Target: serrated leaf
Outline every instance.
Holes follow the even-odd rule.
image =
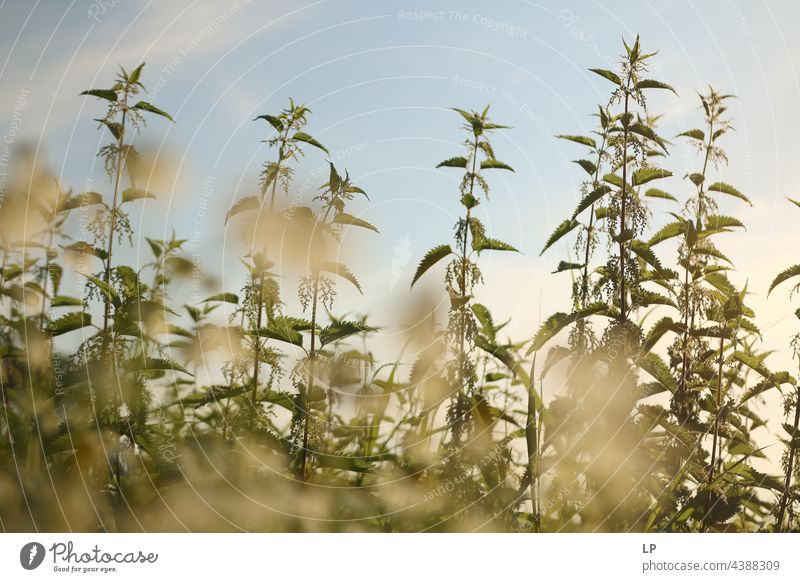
[[[709,215],[707,218],[707,226],[713,229],[722,229],[734,227],[745,228],[745,225],[739,220],[733,217],[721,215]]]
[[[552,274],[556,274],[564,271],[578,269],[582,269],[585,265],[581,263],[572,263],[564,261],[560,261],[558,265],[555,270],[550,273]]]
[[[360,227],[371,230],[377,233],[379,230],[374,226],[368,222],[346,213],[340,213],[342,214],[337,214],[333,220],[333,223]]]
[[[660,356],[652,352],[649,352],[637,358],[636,362],[637,366],[644,370],[666,389],[674,393],[677,388],[676,382],[670,373],[669,367]]]
[[[748,204],[752,206],[750,200],[735,188],[729,184],[720,182],[717,182],[708,186],[708,190],[723,193],[740,199],[744,201]]]
[[[79,241],[66,245],[62,245],[61,248],[69,252],[81,254],[87,254],[93,256],[102,260],[106,260],[108,256],[106,251],[97,247],[93,247],[84,241]]]
[[[169,359],[163,358],[141,357],[135,357],[123,363],[123,368],[128,372],[166,371],[171,371],[180,372],[192,376],[182,365]]]
[[[672,176],[672,172],[664,169],[650,167],[652,168],[644,168],[637,170],[633,173],[632,180],[633,186],[639,186],[653,180],[666,178]]]
[[[486,250],[491,250],[506,251],[519,252],[516,248],[506,243],[493,238],[479,237],[472,240],[472,246],[475,251],[480,252]]]
[[[439,168],[445,167],[466,169],[468,161],[465,157],[459,156],[457,157],[449,158],[439,163],[436,167]]]
[[[562,222],[551,235],[540,253],[540,257],[549,248],[564,236],[570,232],[580,224],[576,219],[569,219]]]
[[[498,160],[492,159],[488,159],[481,162],[480,166],[482,170],[489,169],[499,169],[508,170],[514,172],[514,169],[509,165],[505,163]]]
[[[103,201],[102,195],[97,192],[90,191],[75,195],[67,196],[65,199],[61,200],[56,209],[57,214],[70,211],[80,207],[83,205],[90,205],[101,204]]]
[[[83,301],[79,298],[61,295],[57,295],[52,298],[50,303],[52,307],[79,306],[83,306]]]
[[[215,302],[225,302],[234,304],[238,304],[239,300],[236,294],[230,293],[220,293],[211,296],[203,300],[202,303]]]
[[[122,202],[125,203],[143,199],[154,199],[157,197],[150,192],[141,189],[135,188],[129,188],[124,190],[122,194]]]
[[[733,353],[733,358],[749,368],[755,372],[778,389],[783,384],[788,383],[795,384],[795,379],[786,372],[773,372],[768,369],[764,363],[762,358],[738,350]]]
[[[270,115],[261,115],[252,120],[255,121],[261,119],[263,119],[269,123],[276,131],[281,132],[284,130],[284,126],[282,120],[276,116]]]
[[[375,331],[375,329],[360,322],[348,321],[339,321],[322,329],[319,334],[319,338],[321,346],[340,340],[355,334],[366,332]]]
[[[593,191],[585,195],[581,200],[573,213],[572,220],[576,220],[577,216],[589,208],[604,196],[612,191],[610,187],[602,185]]]
[[[777,286],[789,279],[800,275],[800,264],[789,267],[781,272],[772,282],[769,288],[768,294],[772,292]]]
[[[609,308],[606,304],[598,302],[591,305],[584,309],[571,313],[566,313],[560,312],[553,315],[548,318],[538,331],[533,340],[532,344],[527,353],[530,354],[540,349],[549,341],[567,326],[580,320],[602,312]]]
[[[92,96],[107,100],[112,102],[116,102],[118,100],[118,96],[116,92],[112,90],[94,89],[81,92],[80,95],[85,95]]]
[[[597,170],[597,166],[592,162],[588,160],[582,159],[577,160],[573,160],[573,162],[581,166],[588,175],[593,176]]]
[[[677,198],[670,194],[662,190],[654,188],[650,188],[645,192],[645,196],[650,198],[654,198],[665,199],[673,201],[677,201]]]
[[[674,222],[666,225],[651,237],[647,244],[651,247],[659,243],[674,237],[680,236],[686,232],[686,225],[681,222]]]
[[[618,86],[622,86],[622,82],[619,76],[615,73],[609,70],[603,69],[595,69],[593,68],[589,70],[602,77],[610,81]]]
[[[319,264],[318,269],[321,271],[332,273],[341,277],[353,284],[359,292],[363,294],[360,284],[357,279],[347,266],[341,263],[325,261]]]
[[[659,273],[663,273],[663,267],[653,251],[647,244],[639,240],[633,240],[630,244],[631,251],[641,258]]]
[[[135,109],[144,111],[158,115],[164,117],[174,123],[174,120],[169,114],[148,102],[144,101],[140,101],[133,106],[134,110]]]
[[[48,328],[48,333],[53,336],[59,336],[91,325],[91,314],[82,311],[68,313],[49,323]]]
[[[439,261],[449,255],[453,252],[449,245],[440,245],[430,250],[422,259],[416,271],[411,283],[412,288],[422,275]]]
[[[306,143],[315,147],[329,154],[329,152],[325,146],[324,146],[311,136],[304,132],[297,132],[292,136],[292,140],[301,142]]]
[[[645,79],[636,83],[637,89],[663,89],[668,90],[672,92],[677,95],[677,93],[673,87],[668,84],[656,80],[650,79]]]
[[[232,206],[226,215],[225,221],[227,222],[233,217],[241,213],[260,209],[262,205],[262,200],[254,195],[237,200]]]
[[[688,137],[696,140],[701,142],[705,142],[705,135],[702,129],[693,129],[685,132],[680,133],[677,137]]]
[[[596,143],[594,139],[590,137],[585,136],[571,135],[556,135],[557,138],[566,140],[581,144],[592,148],[596,148]]]

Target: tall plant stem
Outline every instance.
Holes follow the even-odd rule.
[[[457,410],[459,417],[454,420],[453,436],[457,443],[460,439],[460,428],[464,397],[464,391],[466,380],[464,368],[466,356],[466,314],[462,311],[459,324],[459,348],[457,360],[458,366]],[[459,285],[459,292],[462,299],[466,299],[467,295],[468,240],[471,221],[471,208],[467,207],[462,239],[461,271]],[[473,197],[479,145],[479,138],[476,134],[473,146],[468,196]],[[466,303],[460,308],[463,310],[467,308]]]
[[[123,103],[121,126],[120,134],[118,140],[118,148],[114,189],[111,213],[107,249],[107,255],[104,276],[104,284],[110,285],[113,251],[113,245],[116,223],[116,212],[118,203],[119,191],[123,169],[122,166],[127,109],[127,91],[126,91]],[[106,344],[106,336],[110,314],[110,299],[106,297],[104,313],[104,322],[103,326],[104,338],[103,343]]]
[[[586,229],[586,246],[584,254],[584,259],[582,275],[581,287],[580,308],[586,308],[588,299],[589,277],[589,262],[591,246],[591,238],[594,230],[595,216],[595,204],[593,203],[590,209],[589,223]],[[596,168],[591,188],[596,189],[599,183],[599,177],[602,160],[602,153],[605,148],[606,136],[603,135],[602,143],[598,152]],[[583,329],[583,321],[580,319],[581,329]]]
[[[692,253],[691,249],[687,246],[687,250],[684,285],[685,293],[685,303],[682,363],[680,389],[682,393],[685,391],[687,376],[688,360],[688,351],[687,347],[690,327],[689,328],[691,311],[690,304],[691,299],[690,295],[689,278]],[[708,141],[706,145],[702,174],[705,180],[711,148],[713,144],[713,122],[709,122],[709,134]],[[696,219],[696,223],[700,228],[703,214],[704,189],[703,182],[698,187],[698,206]],[[693,314],[692,316],[692,328],[693,326]]]
[[[713,480],[717,458],[717,454],[719,435],[719,430],[720,410],[722,386],[722,379],[724,358],[723,354],[724,346],[724,337],[720,337],[720,351],[718,363],[718,379],[715,397],[716,413],[714,423],[714,433],[712,443],[712,450],[708,479],[709,485]]]
[[[777,530],[779,533],[783,531],[783,519],[790,495],[792,475],[793,473],[796,447],[794,446],[799,433],[798,432],[800,425],[800,387],[795,386],[796,391],[795,395],[796,399],[793,427],[793,431],[790,437],[790,441],[789,454],[786,469],[784,489],[781,496],[780,504],[777,519]]]
[[[259,273],[257,280],[258,284],[257,316],[254,347],[254,361],[253,384],[252,395],[253,403],[255,404],[258,390],[260,366],[260,352],[261,342],[259,334],[262,323],[263,301],[263,273]]]
[[[309,367],[306,388],[306,398],[304,399],[303,422],[303,442],[301,454],[301,480],[305,482],[306,478],[307,450],[308,446],[310,416],[308,408],[314,385],[316,346],[316,327],[318,300],[319,282],[319,273],[314,273],[314,285],[312,301],[311,333],[309,357]]]
[[[525,428],[525,432],[528,461],[528,486],[531,500],[532,514],[535,532],[540,532],[541,520],[540,509],[538,501],[539,469],[539,435],[536,398],[534,377],[535,377],[536,358],[535,353],[530,368],[527,404],[527,416]]]
[[[628,128],[629,94],[626,89],[624,101],[624,119],[622,165],[622,195],[620,217],[620,239],[619,243],[620,265],[620,322],[626,322],[626,296],[625,273],[625,244],[624,235],[626,223],[627,183],[628,147],[628,138],[629,132]]]
[[[47,307],[47,293],[51,264],[51,256],[50,252],[53,244],[55,227],[54,225],[50,232],[46,252],[45,270],[43,274],[42,289],[42,307],[40,315],[40,329],[43,333],[45,330],[45,318]]]
[[[718,370],[718,380],[715,398],[716,408],[710,465],[706,484],[710,487],[713,482],[717,460],[717,454],[719,435],[720,405],[721,401],[722,382],[724,339],[724,331],[727,326],[727,321],[720,339]],[[701,531],[706,532],[708,525],[708,517],[712,508],[711,502],[710,489],[709,494],[701,524]]]

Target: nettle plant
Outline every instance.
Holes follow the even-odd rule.
[[[264,322],[271,323],[280,312],[281,301],[279,284],[271,271],[275,262],[271,260],[268,242],[269,234],[262,236],[261,231],[273,229],[277,226],[275,218],[276,193],[280,190],[287,196],[295,171],[291,164],[296,163],[304,156],[303,144],[308,144],[330,154],[324,146],[303,130],[311,112],[309,108],[290,99],[289,106],[276,115],[266,114],[258,116],[254,121],[264,120],[277,132],[264,142],[269,148],[277,150],[277,159],[265,162],[260,177],[260,196],[249,196],[235,202],[228,213],[226,221],[241,213],[256,214],[250,225],[250,262],[247,266],[249,274],[248,283],[244,289],[243,304],[240,311],[243,323],[246,318],[252,333],[249,349],[252,353],[252,398],[255,403],[258,396],[260,370],[263,364],[269,365],[271,370],[267,388],[270,389],[277,377],[279,355],[274,349],[263,347],[263,341],[258,332],[262,327]]]
[[[720,209],[748,198],[715,175],[728,160],[723,145],[732,128],[727,107],[732,98],[709,87],[699,97],[702,123],[674,138],[697,147],[698,158],[684,174],[685,200],[658,187],[674,167],[645,96],[672,87],[647,77],[651,59],[638,40],[625,45],[620,71],[593,70],[613,85],[610,99],[596,110],[592,133],[557,136],[582,149],[577,205],[544,243],[542,254],[564,244],[567,253],[554,269],[571,293],[564,312],[547,317],[533,337],[515,341],[476,294],[483,282],[481,253],[515,248],[488,235],[479,215],[489,197],[488,170],[512,170],[496,158],[490,139],[501,127],[483,111],[455,110],[465,123],[464,152],[438,165],[458,174],[459,215],[451,241],[427,252],[413,275],[412,288],[435,264],[441,266],[448,312],[440,324],[430,304],[409,315],[406,345],[382,362],[387,337],[378,342],[368,300],[342,316],[342,285],[366,292],[344,259],[351,234],[378,230],[352,210],[367,194],[331,163],[313,199],[281,204],[295,185],[295,172],[306,153],[328,151],[306,131],[309,109],[291,100],[281,113],[256,117],[271,133],[263,142],[270,153],[253,194],[232,204],[225,223],[246,219],[242,295],[223,289],[199,302],[186,298],[184,277],[205,277],[185,254],[181,235],[144,239],[151,256],[135,268],[120,259],[119,242],[134,239],[128,205],[154,196],[144,189],[146,168],[133,143],[147,116],[171,117],[142,98],[142,66],[120,73],[111,88],[84,92],[107,104],[99,126],[112,137],[98,152],[111,183],[110,193],[72,191],[33,165],[5,184],[0,207],[0,463],[18,468],[12,476],[0,472],[1,523],[14,529],[270,531],[326,530],[413,531],[796,531],[800,501],[798,380],[768,367],[746,284],[735,285],[734,266],[718,242],[745,225]],[[779,391],[785,400],[784,455],[775,475],[754,469],[766,457],[759,434],[769,427],[758,406]],[[666,225],[651,233],[651,203],[667,204]],[[800,275],[799,265],[777,275],[769,292]],[[78,272],[76,289],[89,288],[85,298],[69,294],[69,266]],[[297,277],[297,308],[290,308],[285,285]],[[789,344],[800,375],[800,334]],[[77,223],[89,225],[89,237],[72,238]],[[200,496],[212,504],[185,503]],[[412,364],[407,356],[423,344]]]
[[[516,251],[511,245],[487,236],[484,225],[475,214],[475,209],[481,202],[482,195],[488,200],[489,186],[481,171],[494,169],[514,171],[510,166],[496,158],[489,137],[493,132],[508,127],[496,124],[488,118],[489,106],[479,112],[454,109],[466,122],[462,127],[469,136],[463,143],[466,155],[449,158],[436,167],[462,169],[463,173],[459,186],[460,201],[465,213],[455,225],[455,248],[448,244],[436,246],[423,257],[412,280],[412,288],[424,273],[441,260],[450,257],[445,273],[444,282],[450,301],[448,320],[444,339],[447,351],[447,379],[453,393],[447,415],[451,436],[451,446],[457,449],[471,430],[474,409],[481,395],[477,391],[478,382],[474,352],[480,327],[479,317],[472,302],[474,288],[482,281],[482,273],[476,261],[480,253],[487,250]]]
[[[104,299],[103,334],[107,334],[111,315],[112,303],[109,299],[109,292],[114,282],[113,252],[115,236],[120,244],[125,236],[133,243],[133,233],[128,213],[123,209],[124,204],[148,198],[155,198],[153,194],[137,187],[136,183],[139,173],[141,158],[133,143],[134,137],[145,124],[145,114],[150,113],[174,121],[170,115],[148,102],[137,98],[140,93],[147,90],[140,79],[144,66],[143,62],[129,73],[122,67],[111,89],[90,89],[80,94],[98,98],[107,103],[106,114],[97,120],[101,127],[108,130],[113,139],[99,150],[98,156],[103,160],[106,172],[113,185],[113,193],[111,204],[104,203],[88,227],[95,236],[94,254],[103,261],[102,286],[98,286]],[[120,191],[126,174],[131,187]],[[99,246],[102,242],[106,245],[104,250]]]
[[[800,450],[800,384],[797,379],[787,375],[779,379],[789,384],[793,390],[783,396],[784,411],[787,418],[782,427],[787,436],[780,437],[786,447],[781,461],[784,472],[784,476],[776,518],[775,531],[793,531],[793,523],[796,523],[797,508],[800,503],[800,466],[797,462],[797,455]],[[779,273],[772,282],[769,289],[769,294],[778,286],[785,282],[800,276],[800,265],[794,265]],[[797,363],[797,377],[800,378],[800,334],[795,334],[790,341],[793,358]],[[789,292],[792,297],[800,290],[800,283],[796,283]],[[800,207],[800,202],[795,199],[787,199],[795,206]],[[796,318],[800,319],[800,308],[795,311]]]

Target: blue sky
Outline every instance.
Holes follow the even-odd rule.
[[[153,146],[174,162],[174,171],[154,188],[161,198],[136,208],[133,218],[143,234],[160,237],[174,229],[187,238],[200,220],[202,265],[232,291],[241,284],[238,237],[224,228],[222,217],[234,198],[255,192],[259,167],[270,154],[260,142],[268,136],[265,123],[251,121],[256,115],[279,111],[291,96],[314,110],[307,130],[330,148],[333,160],[370,193],[371,203],[359,202],[353,209],[381,229],[380,236],[360,233],[347,243],[362,251],[355,264],[377,318],[396,311],[409,300],[408,285],[417,262],[430,246],[448,241],[458,210],[456,175],[433,166],[459,152],[460,120],[448,107],[481,108],[490,101],[495,120],[514,127],[494,138],[496,154],[517,171],[491,175],[492,197],[479,211],[491,234],[520,248],[522,255],[487,257],[483,263],[487,282],[478,297],[494,308],[499,320],[515,315],[510,331],[518,338],[532,335],[540,317],[567,308],[568,278],[548,275],[567,250],[565,244],[538,258],[544,240],[576,203],[581,170],[569,162],[583,155],[579,147],[553,139],[553,134],[589,132],[596,105],[608,101],[609,83],[587,71],[589,67],[614,68],[623,38],[640,32],[646,49],[660,51],[652,67],[653,75],[673,85],[680,95],[652,95],[650,111],[664,114],[660,132],[669,138],[702,122],[695,91],[709,84],[738,96],[730,111],[737,131],[726,138],[731,164],[718,170],[715,178],[734,184],[755,202],[751,210],[726,201],[723,210],[744,217],[749,233],[729,235],[722,248],[738,263],[737,281],[750,280],[761,327],[770,328],[766,345],[783,346],[794,329],[784,292],[766,302],[767,280],[793,261],[798,213],[782,197],[800,195],[797,172],[800,86],[797,75],[800,41],[792,28],[800,19],[797,2],[534,2],[511,0],[501,2],[233,1],[160,2],[97,0],[0,2],[0,103],[0,130],[19,125],[15,140],[32,140],[68,187],[110,190],[94,154],[101,142],[93,119],[102,113],[102,104],[77,96],[82,89],[109,86],[119,63],[129,67],[146,60],[144,79],[156,104],[176,116],[175,126],[154,118],[138,143]],[[677,142],[666,165],[677,176],[663,186],[682,199],[690,189],[682,176],[697,166],[693,152]],[[316,184],[313,174],[325,158],[309,148],[296,182]],[[340,309],[354,308],[355,297],[342,292]],[[655,226],[668,206],[653,204]],[[439,289],[435,275],[429,289]]]

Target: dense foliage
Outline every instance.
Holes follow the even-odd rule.
[[[307,131],[310,110],[294,101],[276,115],[261,115],[269,153],[256,195],[237,199],[218,228],[235,227],[243,232],[242,289],[227,289],[186,305],[177,304],[196,269],[181,238],[146,239],[153,258],[138,270],[119,261],[119,246],[135,240],[129,210],[156,195],[142,188],[143,159],[134,144],[146,121],[171,123],[170,115],[143,99],[143,65],[120,73],[110,88],[85,91],[106,108],[97,121],[108,142],[98,152],[109,178],[107,191],[72,192],[32,160],[21,159],[0,206],[0,383],[3,400],[0,418],[0,523],[5,530],[216,531],[798,531],[800,397],[796,377],[768,369],[746,292],[727,277],[735,263],[722,251],[723,234],[745,228],[741,219],[719,213],[723,196],[749,206],[749,198],[714,175],[727,160],[724,138],[734,127],[726,106],[733,97],[709,87],[700,93],[697,126],[673,138],[695,145],[698,156],[689,168],[670,157],[670,141],[660,135],[646,95],[676,89],[647,75],[649,59],[638,38],[626,45],[619,70],[591,69],[610,83],[609,98],[596,108],[596,129],[591,135],[559,135],[579,151],[575,172],[584,172],[577,206],[544,242],[542,255],[569,248],[553,275],[571,279],[571,299],[527,338],[508,339],[490,309],[474,299],[476,287],[493,284],[479,268],[482,254],[518,250],[489,234],[474,209],[490,206],[490,184],[495,173],[514,170],[495,156],[491,135],[512,129],[490,120],[489,109],[451,112],[463,125],[463,152],[436,167],[460,174],[451,205],[460,212],[451,236],[444,236],[421,258],[411,286],[440,274],[448,313],[440,319],[434,309],[418,319],[395,361],[379,361],[371,345],[381,325],[360,314],[336,315],[339,284],[364,292],[356,275],[343,261],[343,236],[379,237],[379,228],[356,216],[368,194],[331,162],[312,200],[296,197],[295,170],[309,155],[324,160],[329,151]],[[766,424],[755,406],[769,390],[779,392],[785,404],[782,463],[770,474],[757,471],[753,461],[766,458],[753,432]],[[684,174],[693,193],[685,199],[659,188],[659,180]],[[654,230],[649,202],[656,199],[672,206],[664,226]],[[769,291],[800,275],[797,264],[777,275]],[[76,292],[61,287],[69,270],[81,281]],[[89,240],[74,237],[77,212]],[[295,288],[297,312],[280,296]],[[800,367],[800,334],[789,346]]]

